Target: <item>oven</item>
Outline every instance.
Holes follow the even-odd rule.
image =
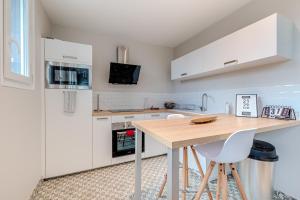
[[[92,79],[91,66],[87,65],[78,64],[66,63],[58,62],[46,61],[45,66],[46,64],[46,88],[55,89],[91,89],[91,81]]]
[[[112,158],[128,155],[134,154],[135,152],[135,128],[136,127],[132,126],[131,122],[121,122],[117,123],[113,123],[112,126]],[[145,137],[143,132],[142,134],[142,152],[146,151],[145,150]]]

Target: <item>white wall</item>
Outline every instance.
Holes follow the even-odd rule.
[[[236,93],[257,93],[261,98],[261,105],[274,104],[292,105],[298,113],[300,110],[299,97],[300,85],[299,73],[300,75],[300,36],[299,32],[300,28],[300,0],[254,0],[253,2],[244,7],[175,48],[174,52],[177,57],[207,44],[271,14],[277,12],[289,18],[294,21],[296,27],[294,45],[294,57],[291,61],[239,71],[211,77],[182,82],[178,81],[174,81],[174,92],[178,92],[177,96],[184,96],[186,92],[190,92],[195,93],[187,95],[195,97],[184,100],[187,104],[192,99],[198,99],[198,101],[192,101],[192,103],[201,102],[200,97],[203,92],[207,92],[210,97],[208,108],[208,112],[223,112],[225,108],[225,102],[229,101],[234,108],[235,102],[234,98]],[[298,199],[300,198],[300,192],[298,186],[298,181],[300,176],[297,172],[300,167],[300,161],[297,155],[299,152],[298,148],[300,140],[300,127],[271,132],[273,133],[257,136],[272,143],[276,146],[280,159],[276,166],[275,179],[275,189],[282,191]]]
[[[0,175],[0,199],[7,200],[25,200],[29,198],[33,190],[40,179],[41,175],[41,103],[40,76],[36,76],[36,86],[35,90],[23,90],[0,86],[0,142],[0,156],[1,160]],[[45,36],[50,30],[50,24],[38,0],[37,2],[36,9],[37,22],[36,29],[36,44],[37,48],[36,63],[37,75],[39,75],[40,59],[40,40],[41,34]]]
[[[110,92],[158,92],[170,92],[172,87],[170,79],[170,62],[173,56],[173,49],[165,47],[150,45],[120,37],[110,37],[65,27],[55,25],[52,29],[52,36],[59,39],[76,42],[91,44],[93,47],[93,91]],[[123,45],[129,48],[129,63],[142,65],[139,81],[137,85],[132,85],[128,86],[124,85],[113,85],[108,83],[110,62],[116,62],[116,47],[119,45]]]

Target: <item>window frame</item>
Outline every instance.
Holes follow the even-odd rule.
[[[4,86],[13,87],[23,89],[29,89],[33,90],[35,87],[35,65],[36,67],[35,58],[35,0],[27,0],[29,4],[28,5],[29,13],[28,26],[29,24],[28,31],[28,40],[29,38],[28,45],[29,50],[28,63],[28,71],[29,77],[11,72],[10,57],[10,49],[9,45],[10,35],[10,10],[9,6],[11,0],[0,0],[1,3],[0,8],[0,13],[3,17],[3,22],[1,19],[0,26],[0,40],[3,45],[1,45],[0,54],[1,65],[1,84]]]

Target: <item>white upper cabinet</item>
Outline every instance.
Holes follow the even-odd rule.
[[[92,65],[92,46],[88,45],[70,42],[63,41],[55,39],[45,39],[45,59],[49,61],[53,61],[71,63],[81,64]]]
[[[289,20],[277,14],[274,14],[268,17],[246,27],[207,45],[177,59],[172,61],[172,80],[182,80],[202,77],[214,75],[245,68],[283,61],[291,59],[292,51],[293,25]]]
[[[172,60],[172,65],[171,76],[172,80],[178,79],[186,77],[190,77],[194,75],[196,75],[202,71],[203,71],[203,57],[202,59],[203,54],[202,49],[198,49],[188,54],[173,61]]]

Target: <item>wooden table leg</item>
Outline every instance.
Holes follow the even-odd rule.
[[[200,163],[199,159],[197,155],[197,153],[194,146],[192,145],[191,147],[192,153],[196,162],[198,169],[198,170],[200,174],[202,179],[204,178],[204,173]],[[206,189],[208,194],[209,200],[213,200],[213,197],[211,192],[210,191],[208,184],[207,185]]]
[[[142,159],[141,161],[142,145],[142,131],[136,129],[135,136],[135,189],[134,200],[141,200],[141,182],[142,184],[141,175],[141,165]]]
[[[168,148],[168,167],[167,178],[168,176],[167,185],[167,199],[170,200],[178,200],[179,198],[179,150],[177,149],[172,149]]]
[[[230,166],[232,173],[237,184],[237,186],[240,192],[242,199],[243,200],[247,200],[247,197],[244,189],[241,182],[239,175],[237,171],[236,165],[231,163]]]

